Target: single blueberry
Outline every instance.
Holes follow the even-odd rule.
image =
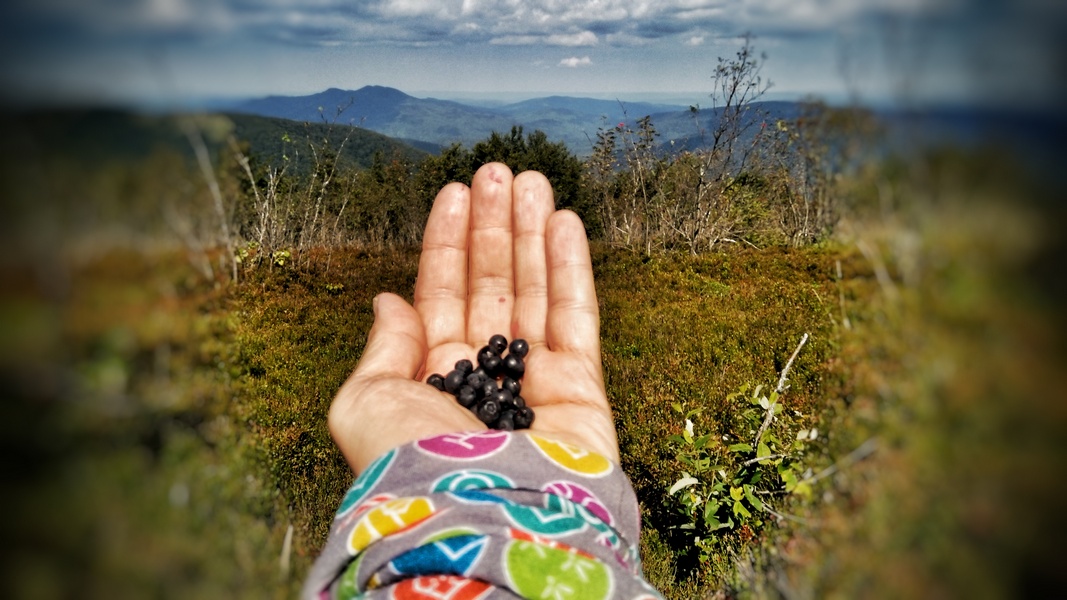
[[[534,419],[534,412],[527,406],[525,406],[516,410],[514,417],[515,429],[526,429],[530,427]]]
[[[513,396],[517,396],[521,391],[521,383],[517,380],[510,377],[506,377],[501,381],[500,387],[509,391]]]
[[[515,395],[512,400],[512,405],[517,409],[525,408],[526,404],[525,399],[520,395]]]
[[[483,399],[477,406],[475,413],[480,420],[487,425],[493,424],[500,412],[500,405],[492,399]]]
[[[458,389],[465,383],[465,377],[459,370],[453,370],[448,373],[444,380],[444,389],[449,393],[455,394]]]
[[[473,365],[471,361],[467,359],[461,359],[455,363],[455,369],[459,371],[465,375],[463,376],[469,375],[473,370]]]
[[[496,381],[491,379],[485,381],[480,389],[475,390],[479,393],[479,398],[490,398],[494,396],[499,389]]]
[[[513,397],[511,393],[504,389],[500,389],[495,393],[493,397],[497,402],[503,406],[509,406],[513,404]]]
[[[529,344],[525,339],[517,338],[510,343],[509,350],[509,354],[514,355],[519,358],[524,358],[527,354],[529,350]]]
[[[488,344],[480,349],[477,355],[477,360],[478,364],[484,368],[484,365],[487,360],[493,356],[498,356],[492,349]]]
[[[433,373],[427,379],[425,382],[441,391],[445,391],[445,381],[444,376],[438,373]]]
[[[512,354],[510,354],[503,359],[502,371],[507,376],[513,379],[518,380],[523,377],[525,369],[524,360]]]
[[[502,355],[508,347],[507,339],[502,334],[496,334],[491,337],[488,342],[488,346],[498,355]]]
[[[489,376],[494,378],[501,373],[502,365],[503,361],[499,356],[493,355],[486,360],[482,365]]]
[[[468,385],[464,385],[457,391],[456,396],[458,403],[466,408],[472,407],[477,401],[477,395],[475,389]]]
[[[477,389],[481,387],[488,378],[483,372],[478,372],[476,371],[466,376],[466,384],[473,388]]]
[[[514,423],[515,412],[511,410],[506,410],[501,412],[492,426],[494,429],[499,430],[510,431],[515,429],[515,421]]]

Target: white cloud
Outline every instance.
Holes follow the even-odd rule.
[[[550,45],[565,46],[593,46],[597,44],[598,40],[597,35],[590,31],[583,31],[575,34],[558,34],[547,36],[544,42]]]
[[[499,45],[537,45],[541,43],[542,38],[538,36],[527,35],[523,36],[502,36],[492,38],[489,42],[490,44]]]
[[[506,35],[492,38],[489,43],[497,45],[544,45],[570,47],[593,46],[597,45],[598,41],[596,34],[588,31],[584,31],[573,34],[531,35]]]
[[[701,35],[694,35],[689,38],[685,43],[686,45],[693,46],[699,46],[704,44],[705,40],[705,36]]]
[[[563,67],[574,68],[589,66],[593,63],[588,55],[581,57],[572,57],[561,60],[559,66]]]

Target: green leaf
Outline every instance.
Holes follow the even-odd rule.
[[[739,487],[731,487],[730,492],[730,497],[736,501],[739,501],[743,498],[744,492],[743,488]]]
[[[748,500],[751,505],[758,510],[763,510],[764,508],[763,504],[754,494],[754,488],[750,485],[744,486],[745,496]]]
[[[764,442],[760,442],[757,449],[757,458],[763,458],[771,455],[772,453],[768,445]]]
[[[714,515],[716,515],[720,506],[718,502],[709,500],[705,505],[703,517],[706,524],[710,526],[712,521],[718,522]]]
[[[796,475],[790,470],[788,470],[780,474],[785,486],[786,492],[793,492],[798,485],[798,481]]]
[[[712,434],[708,434],[699,437],[695,440],[694,447],[699,450],[699,449],[703,449],[712,438]]]
[[[669,495],[673,495],[680,490],[698,484],[699,480],[693,477],[687,475],[675,482],[669,490]]]
[[[683,413],[684,411],[683,407],[679,403],[675,402],[671,404],[671,405],[674,410],[679,413]]]
[[[728,450],[732,452],[751,452],[752,448],[750,444],[744,443],[740,443],[729,446]]]
[[[733,505],[733,510],[734,514],[740,517],[749,518],[753,515],[746,509],[740,501],[736,501]]]

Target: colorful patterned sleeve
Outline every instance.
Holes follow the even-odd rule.
[[[662,598],[642,577],[638,553],[639,515],[636,498],[627,477],[615,463],[600,455],[528,433],[487,430],[443,435],[414,442],[382,455],[360,475],[343,499],[324,548],[305,583],[302,596],[307,600],[348,598],[433,599],[467,600],[497,598],[605,599],[648,600]]]

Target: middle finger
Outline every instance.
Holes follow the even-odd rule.
[[[512,217],[512,187],[513,177],[509,167],[499,163],[490,163],[480,168],[473,178],[471,189],[471,209],[468,259],[469,263],[467,323],[467,341],[477,348],[492,335],[498,333],[509,334],[514,300]]]

